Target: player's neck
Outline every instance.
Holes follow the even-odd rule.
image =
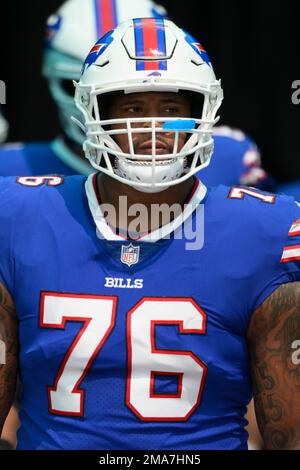
[[[98,192],[100,196],[101,204],[110,205],[114,207],[118,221],[117,225],[110,218],[109,212],[106,217],[107,223],[113,227],[119,229],[123,232],[131,224],[137,219],[137,211],[140,215],[140,223],[137,231],[140,233],[151,232],[159,227],[168,223],[176,217],[179,216],[193,189],[195,181],[193,177],[182,183],[178,184],[158,193],[146,193],[139,191],[108,176],[103,174],[98,174],[97,181]],[[164,203],[166,210],[162,211],[157,215],[158,208]],[[126,215],[124,212],[124,206],[128,209]],[[175,209],[169,211],[168,208]],[[134,207],[136,204],[140,205]]]

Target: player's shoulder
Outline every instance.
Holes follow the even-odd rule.
[[[234,225],[252,225],[261,230],[272,233],[286,232],[296,220],[300,219],[300,205],[293,197],[282,194],[274,194],[251,187],[243,186],[237,186],[229,187],[221,185],[208,190],[207,201],[207,208],[212,210],[215,213],[223,214],[225,220]]]
[[[44,201],[56,198],[63,198],[65,193],[72,191],[80,190],[86,177],[79,175],[73,176],[51,175],[43,176],[30,176],[8,177],[0,177],[0,204],[1,208],[0,213],[1,217],[7,210],[13,217],[13,214],[27,208],[33,211],[35,206],[40,205]]]
[[[0,255],[12,249],[19,237],[29,237],[31,240],[33,231],[36,230],[40,233],[40,228],[44,227],[46,231],[52,227],[66,223],[69,218],[75,213],[81,210],[83,198],[83,188],[85,176],[70,176],[66,177],[54,175],[56,176],[24,177],[0,177]]]
[[[300,273],[300,204],[292,197],[274,194],[248,187],[237,186],[231,187],[220,186],[209,190],[206,199],[205,220],[206,225],[213,235],[223,240],[224,252],[231,250],[234,254],[238,269],[244,273],[256,273],[264,282],[274,278],[282,277],[282,282],[288,282],[299,279]]]
[[[281,193],[277,194],[262,190],[250,186],[242,185],[237,185],[231,186],[219,185],[208,189],[207,199],[210,199],[211,202],[215,204],[217,203],[227,207],[228,210],[239,210],[243,212],[247,211],[249,213],[253,211],[267,210],[271,213],[276,213],[284,211],[288,207],[292,208],[299,207],[294,198],[294,197]]]
[[[35,194],[40,191],[47,192],[60,186],[67,188],[78,185],[80,183],[84,180],[86,180],[86,176],[80,175],[73,175],[47,174],[49,175],[19,176],[0,176],[0,191],[4,192],[8,191],[25,194],[29,197]]]

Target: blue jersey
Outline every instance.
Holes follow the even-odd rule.
[[[277,191],[278,193],[282,193],[293,196],[297,201],[300,201],[300,181],[298,180],[299,181],[295,181],[288,183],[287,183],[280,185],[277,187]]]
[[[300,279],[300,206],[287,196],[275,196],[245,187],[230,188],[223,186],[209,190],[196,179],[192,198],[186,205],[183,218],[176,218],[162,229],[134,240],[115,234],[107,224],[99,206],[94,175],[69,177],[21,178],[0,178],[0,280],[12,295],[17,309],[20,336],[21,426],[18,432],[18,449],[247,449],[244,413],[252,394],[249,374],[246,335],[252,312],[281,284]]]
[[[255,143],[240,131],[236,131],[224,126],[215,129],[214,136],[215,148],[209,167],[199,172],[198,177],[208,186],[214,186],[218,184],[230,185],[239,184],[244,184],[265,189],[269,184],[269,178],[266,172],[261,168],[260,155]],[[88,175],[94,171],[90,164],[76,156],[64,143],[62,139],[58,138],[52,142],[7,145],[0,149],[0,176],[12,176],[16,175],[29,176],[58,174],[69,175],[81,174]]]
[[[0,176],[31,176],[61,174],[68,176],[79,174],[87,175],[92,172],[92,168],[90,164],[76,156],[67,146],[60,137],[51,142],[43,142],[23,143],[7,144],[0,147]]]

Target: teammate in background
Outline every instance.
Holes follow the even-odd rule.
[[[8,130],[9,128],[8,123],[4,116],[2,112],[1,105],[0,106],[0,144],[4,142],[6,139],[8,134]]]
[[[282,193],[293,196],[297,201],[300,201],[300,180],[296,180],[288,183],[284,183],[280,185],[278,185],[276,189],[278,193]]]
[[[45,34],[45,46],[43,74],[48,80],[50,92],[57,106],[61,124],[62,134],[51,142],[40,142],[9,144],[0,150],[0,175],[4,176],[17,175],[27,176],[31,175],[58,174],[71,175],[78,174],[89,175],[91,167],[84,157],[82,151],[83,134],[71,120],[72,115],[79,117],[74,102],[74,93],[73,80],[79,79],[82,64],[88,52],[97,39],[120,22],[137,16],[142,17],[166,17],[166,10],[151,0],[68,0],[58,9],[57,13],[50,16],[47,22]]]
[[[0,367],[0,428],[13,396],[17,368],[18,318],[20,346],[20,366],[23,389],[21,400],[21,427],[18,434],[19,449],[245,449],[247,445],[244,414],[251,395],[249,359],[260,426],[266,449],[300,449],[300,401],[297,378],[298,365],[292,361],[292,344],[300,335],[298,308],[300,297],[299,231],[300,208],[291,198],[240,187],[207,189],[194,175],[209,164],[212,151],[212,133],[222,99],[222,90],[204,51],[194,47],[194,40],[168,20],[138,19],[123,24],[99,40],[86,59],[76,91],[76,104],[82,113],[86,133],[85,154],[98,172],[91,176],[24,178],[1,180],[0,244],[1,338],[6,344],[5,364]],[[156,217],[155,204],[165,204],[169,210]],[[137,202],[146,210],[135,222]],[[121,205],[120,196],[126,196],[128,212]]]
[[[43,74],[48,80],[50,91],[58,109],[63,133],[52,142],[18,144],[15,146],[11,144],[0,152],[0,176],[21,175],[61,174],[68,175],[79,174],[88,175],[92,169],[82,153],[83,133],[71,120],[71,116],[79,117],[73,98],[73,80],[79,80],[81,65],[90,49],[97,39],[120,22],[133,17],[161,17],[166,15],[165,9],[149,0],[68,0],[57,12],[48,19],[46,31],[46,45],[44,59]],[[201,176],[205,184],[212,186],[222,183],[227,185],[244,184],[268,189],[270,181],[267,174],[261,167],[260,154],[254,142],[240,131],[232,130],[226,126],[215,130],[214,141],[215,148],[214,157],[210,166],[202,172]]]

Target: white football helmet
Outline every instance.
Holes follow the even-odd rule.
[[[48,80],[50,91],[59,111],[60,120],[66,134],[77,143],[82,144],[84,135],[80,129],[70,120],[71,115],[80,117],[74,103],[74,89],[72,80],[79,80],[82,63],[93,44],[102,36],[121,22],[136,17],[166,17],[166,10],[150,0],[68,0],[61,6],[57,12],[49,17],[46,28],[46,43],[43,67],[43,74]]]
[[[223,94],[220,82],[216,78],[208,57],[200,43],[169,20],[147,18],[149,19],[135,19],[123,23],[100,39],[91,50],[84,63],[80,80],[76,84],[75,101],[84,118],[84,125],[80,125],[86,133],[84,148],[85,154],[94,168],[101,171],[122,182],[146,192],[156,192],[183,181],[208,165],[213,151],[212,128],[218,120],[216,114],[222,102]],[[107,119],[104,108],[101,109],[101,98],[108,94],[121,91],[126,94],[141,92],[189,92],[195,94],[195,108],[196,116],[188,116],[184,119],[160,117],[147,118]],[[148,132],[152,143],[152,155],[139,155],[135,154],[132,136],[136,133]],[[173,153],[164,155],[156,155],[156,137],[158,133],[175,133]],[[124,153],[114,140],[114,136],[127,134],[130,153]],[[188,137],[183,147],[178,150],[178,139],[180,131],[186,133]],[[201,107],[197,102],[201,96]],[[137,122],[142,124],[137,128]],[[114,125],[120,125],[117,130]]]

